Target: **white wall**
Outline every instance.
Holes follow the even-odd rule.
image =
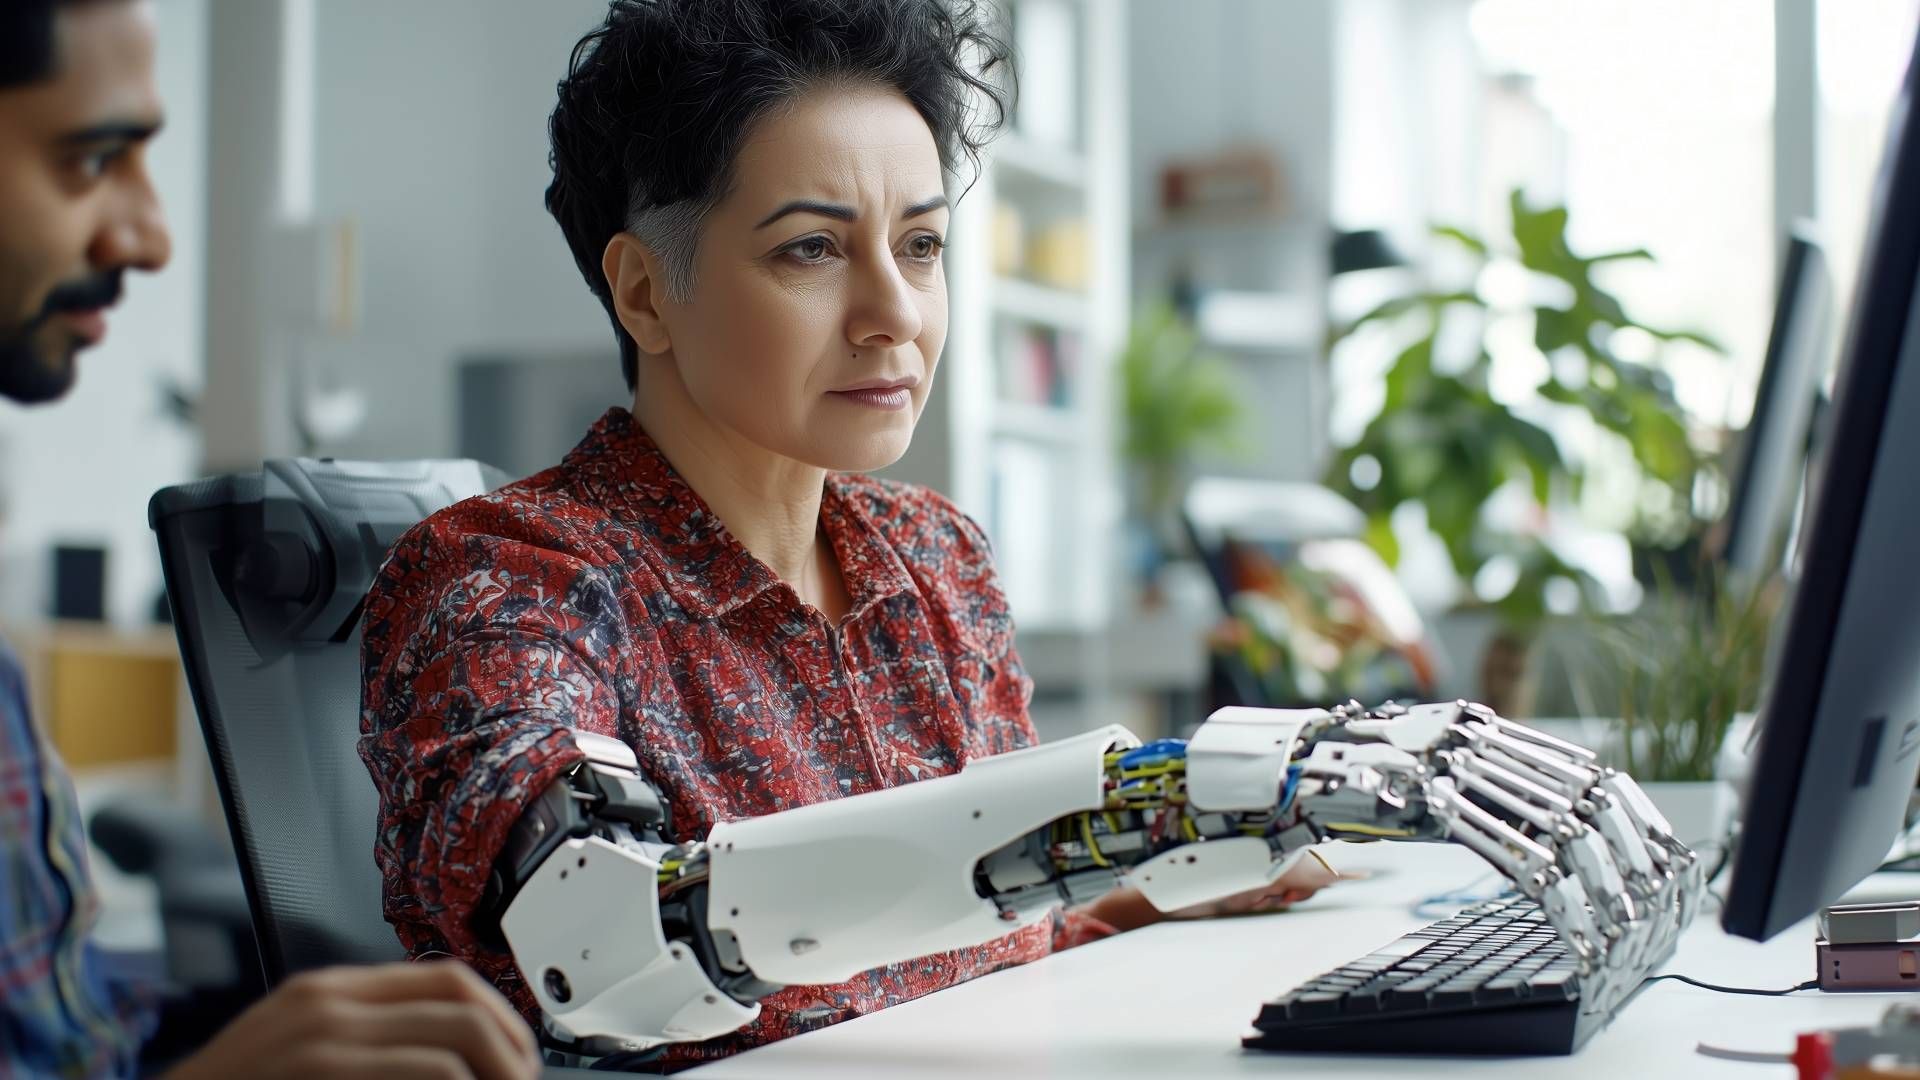
[[[1331,217],[1340,228],[1385,228],[1404,255],[1417,259],[1426,245],[1429,225],[1438,222],[1473,228],[1478,201],[1479,75],[1467,22],[1467,0],[1342,0],[1336,12],[1331,191]]]
[[[1150,229],[1158,220],[1159,169],[1170,159],[1208,156],[1235,144],[1254,144],[1277,152],[1284,172],[1289,225],[1276,231],[1276,259],[1289,281],[1242,285],[1319,292],[1324,283],[1324,255],[1332,197],[1335,3],[1331,0],[1184,0],[1178,3],[1129,4],[1129,131],[1134,225]],[[1245,453],[1206,459],[1206,470],[1278,479],[1316,479],[1325,449],[1325,382],[1318,357],[1296,351],[1287,355],[1244,354],[1233,361],[1245,403]],[[1156,262],[1137,248],[1135,270],[1145,275]]]
[[[605,351],[607,403],[625,400],[612,334],[601,308],[588,292],[541,197],[549,177],[546,121],[572,46],[605,12],[604,0],[565,0],[485,5],[484,16],[466,0],[329,0],[317,6],[314,211],[321,221],[351,217],[359,223],[363,299],[361,323],[352,339],[325,343],[320,352],[342,378],[371,392],[371,411],[364,429],[336,451],[366,458],[441,455],[455,450],[455,359],[468,353]]]
[[[144,514],[148,497],[158,488],[193,476],[200,452],[197,437],[161,414],[156,379],[166,373],[192,387],[200,380],[202,345],[206,5],[205,0],[158,0],[158,82],[166,110],[166,129],[151,148],[150,166],[173,232],[173,262],[158,275],[128,275],[124,302],[109,317],[110,333],[104,344],[80,355],[78,387],[58,404],[29,409],[0,404],[0,500],[4,500],[4,523],[0,525],[0,612],[13,619],[43,614],[50,594],[50,546],[65,541],[108,545],[108,613],[120,624],[144,623],[161,588],[157,551]]]
[[[1179,3],[1137,3],[1129,5],[1130,151],[1133,161],[1132,194],[1136,224],[1157,219],[1158,170],[1168,157],[1207,155],[1234,141],[1256,140],[1281,152],[1294,206],[1301,215],[1323,215],[1330,199],[1330,168],[1333,5],[1330,0],[1293,0],[1284,4],[1255,0],[1185,0]]]

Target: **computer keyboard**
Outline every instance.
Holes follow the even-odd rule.
[[[1300,986],[1265,1005],[1243,1045],[1255,1049],[1383,1054],[1570,1054],[1604,1023],[1604,1017],[1580,1016],[1577,966],[1535,902],[1517,896],[1487,901],[1414,932]]]

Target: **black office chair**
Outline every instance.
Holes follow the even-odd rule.
[[[1390,618],[1405,640],[1420,642],[1432,661],[1431,636],[1389,567],[1359,540],[1366,526],[1365,514],[1336,492],[1316,484],[1201,477],[1191,482],[1178,513],[1188,541],[1209,572],[1224,614],[1235,611],[1235,595],[1242,587],[1232,566],[1234,548],[1255,548],[1280,567],[1305,558],[1306,548],[1313,547],[1319,562],[1340,565],[1345,583],[1363,596],[1377,615]],[[1261,678],[1236,651],[1213,651],[1210,656],[1209,693],[1211,706],[1236,705],[1298,707],[1310,702],[1274,699]],[[1420,696],[1433,692],[1430,686],[1395,687],[1388,697]]]
[[[149,522],[157,534],[179,644],[241,868],[268,987],[303,969],[337,963],[397,960],[403,951],[381,913],[381,880],[372,858],[378,797],[356,750],[361,683],[359,622],[366,592],[393,542],[408,528],[439,509],[507,482],[506,474],[469,460],[373,464],[292,458],[267,462],[260,472],[229,475],[163,489],[149,503]]]

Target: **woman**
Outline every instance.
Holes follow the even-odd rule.
[[[996,84],[1008,57],[972,9],[932,0],[616,0],[605,22],[577,47],[551,121],[554,176],[546,201],[615,329],[633,408],[610,410],[557,468],[437,514],[398,543],[368,602],[363,752],[384,804],[378,847],[389,917],[412,954],[451,953],[476,964],[533,1016],[532,1002],[504,950],[471,922],[501,840],[528,801],[580,758],[569,731],[585,728],[627,741],[671,806],[674,840],[699,839],[713,824],[953,772],[970,759],[1032,744],[1028,681],[1012,648],[1012,627],[981,530],[936,493],[860,476],[899,458],[931,389],[949,318],[941,260],[955,164],[978,155],[981,134],[967,126],[974,94],[1004,114]],[[761,1019],[735,1036],[673,1050],[674,1060],[701,1060],[865,1012],[1161,916],[1128,889],[993,943],[880,968],[837,986],[788,987],[764,1001]],[[1325,880],[1298,878],[1236,903],[1241,909],[1307,891]]]

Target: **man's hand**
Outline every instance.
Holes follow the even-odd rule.
[[[360,967],[338,967],[299,974],[243,1013],[204,1048],[168,1074],[167,1080],[212,1080],[231,1077],[391,1077],[400,1080],[519,1080],[539,1073],[538,1048],[531,1029],[494,989],[460,962],[444,961]]]

